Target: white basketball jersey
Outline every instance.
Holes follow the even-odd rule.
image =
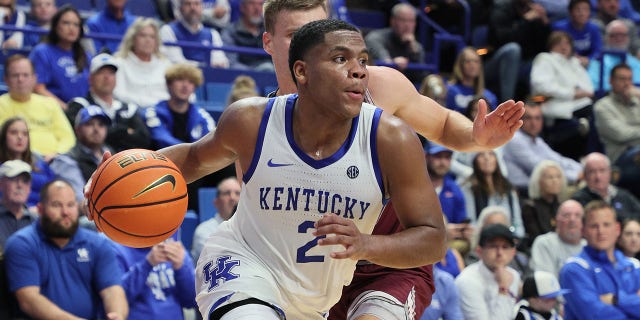
[[[371,233],[382,209],[383,191],[376,146],[376,132],[382,110],[365,103],[358,117],[354,118],[349,136],[339,150],[329,157],[321,160],[315,160],[303,152],[294,141],[292,127],[293,110],[298,95],[290,95],[271,99],[266,108],[261,125],[252,162],[244,177],[244,183],[237,211],[228,224],[235,238],[244,244],[249,251],[265,264],[283,292],[293,304],[302,303],[307,307],[317,310],[327,310],[339,300],[343,286],[351,281],[356,261],[349,259],[332,259],[328,253],[345,250],[342,246],[317,246],[317,239],[312,234],[315,222],[328,213],[334,213],[352,220],[362,233]]]

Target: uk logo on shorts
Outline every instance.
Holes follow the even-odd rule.
[[[231,256],[223,256],[216,259],[215,268],[213,261],[208,262],[203,268],[203,272],[205,283],[209,283],[208,291],[210,291],[218,286],[223,283],[227,281],[235,279],[239,277],[238,275],[231,272],[233,268],[240,264],[240,260],[231,260]]]

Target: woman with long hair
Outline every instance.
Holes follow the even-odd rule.
[[[485,88],[482,60],[473,47],[465,47],[458,55],[454,64],[452,77],[449,83],[446,101],[446,107],[450,109],[464,113],[468,106],[470,101],[477,97],[484,97],[489,107],[493,109],[497,106],[497,99],[494,93]]]
[[[159,27],[156,21],[151,18],[140,17],[129,27],[123,38],[119,48],[115,55],[119,66],[116,76],[116,86],[114,90],[114,96],[118,99],[127,103],[133,103],[143,108],[153,106],[160,101],[170,99],[165,79],[165,72],[172,63],[160,53],[161,41],[159,37]]]
[[[28,207],[33,207],[38,203],[40,189],[48,182],[54,179],[55,175],[43,157],[31,151],[30,146],[29,130],[26,122],[23,118],[17,117],[13,117],[6,120],[0,128],[0,163],[10,160],[21,160],[31,165],[32,169],[31,176],[31,191],[27,203]]]
[[[38,44],[32,51],[29,58],[33,63],[38,80],[33,92],[57,99],[61,107],[66,111],[66,103],[75,97],[82,97],[87,94],[89,87],[89,63],[91,58],[82,46],[81,41],[84,36],[82,20],[78,11],[72,5],[66,5],[61,7],[52,19],[51,28],[44,43]]]
[[[622,251],[625,256],[630,257],[636,258],[640,258],[640,220],[636,218],[628,218],[623,221],[621,227],[621,232],[617,242],[617,248]]]
[[[473,224],[486,206],[499,206],[504,207],[509,214],[514,233],[517,237],[522,238],[525,233],[522,221],[521,210],[517,192],[502,174],[494,150],[477,152],[473,160],[473,174],[461,185],[465,198],[467,214]]]

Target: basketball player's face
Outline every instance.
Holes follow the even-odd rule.
[[[359,32],[340,30],[325,34],[324,43],[318,44],[307,53],[303,63],[294,65],[300,91],[305,90],[319,105],[324,106],[331,112],[350,119],[358,115],[364,98],[364,93],[368,83],[368,75],[367,64],[369,57],[365,43]],[[297,66],[301,66],[298,70]]]
[[[290,75],[288,62],[289,48],[293,33],[305,24],[310,22],[327,18],[327,14],[320,6],[316,8],[304,11],[282,11],[278,13],[274,27],[273,33],[267,32],[263,33],[263,44],[265,51],[271,55],[275,67],[276,73],[281,76],[278,80],[280,82],[285,81],[288,83],[279,83],[279,87],[293,86],[293,80]]]
[[[69,238],[74,235],[78,227],[78,223],[79,211],[78,206],[73,189],[67,185],[56,181],[53,185],[49,186],[48,199],[43,203],[38,203],[38,209],[40,214],[43,231],[49,238]]]

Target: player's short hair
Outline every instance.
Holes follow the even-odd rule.
[[[263,5],[264,28],[266,32],[273,33],[277,15],[282,11],[305,11],[320,7],[326,12],[328,13],[326,4],[326,0],[266,0]]]
[[[290,44],[289,53],[289,67],[295,82],[295,77],[293,73],[293,67],[295,62],[299,60],[304,61],[304,57],[311,49],[320,44],[324,43],[325,35],[332,32],[343,30],[356,32],[360,32],[356,27],[344,21],[335,19],[327,19],[323,20],[319,20],[308,23],[295,32]]]
[[[192,83],[197,87],[203,83],[203,75],[202,71],[198,68],[194,66],[184,63],[178,63],[167,68],[165,75],[165,79],[167,84],[169,84],[175,80],[181,79],[185,79]]]

